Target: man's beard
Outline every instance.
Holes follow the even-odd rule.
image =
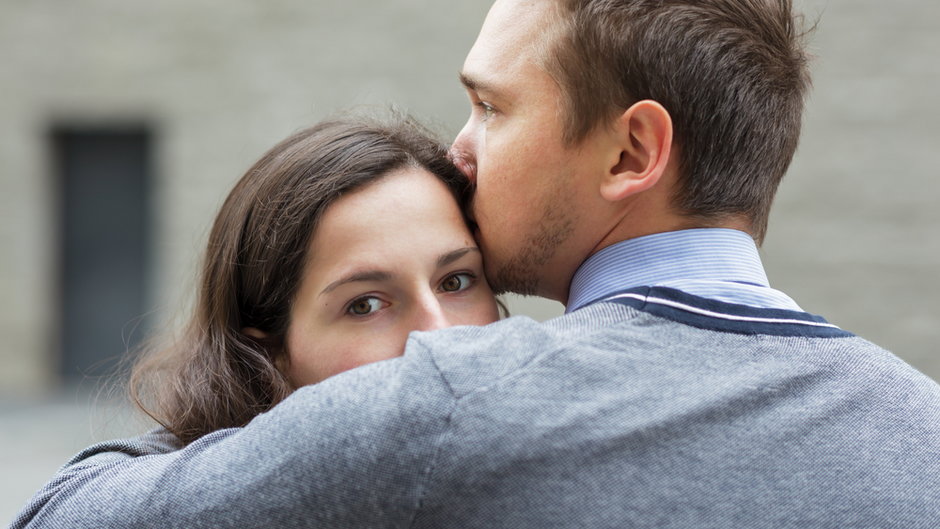
[[[557,201],[552,207],[546,207],[536,232],[529,235],[513,254],[503,263],[493,263],[494,268],[487,267],[492,273],[487,278],[491,288],[497,295],[510,292],[522,295],[544,295],[541,286],[546,273],[545,266],[556,254],[557,250],[573,233],[575,217],[562,201]]]

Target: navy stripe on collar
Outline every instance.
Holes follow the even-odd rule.
[[[782,309],[768,309],[728,303],[696,296],[674,289],[662,287],[639,287],[607,295],[588,304],[603,302],[619,303],[644,312],[699,328],[740,334],[837,338],[855,336],[818,316],[807,313]]]

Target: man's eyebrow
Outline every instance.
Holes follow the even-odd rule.
[[[318,294],[321,296],[334,290],[339,286],[354,282],[377,281],[387,281],[392,278],[392,274],[383,271],[373,270],[367,271],[355,272],[329,284]]]
[[[491,85],[473,77],[462,71],[458,75],[461,83],[468,89],[474,91],[494,92],[497,90]]]
[[[441,255],[438,259],[438,267],[444,267],[458,260],[469,253],[474,252],[480,253],[480,250],[476,247],[466,247],[454,250]]]

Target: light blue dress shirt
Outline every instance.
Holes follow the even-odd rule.
[[[741,231],[729,229],[707,228],[660,233],[624,241],[605,248],[588,258],[576,272],[571,284],[566,312],[570,312],[613,293],[636,287],[655,286],[672,288],[695,296],[754,307],[802,311],[798,304],[785,294],[770,287],[756,245],[751,236]]]

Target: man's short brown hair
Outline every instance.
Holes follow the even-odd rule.
[[[683,214],[706,222],[743,214],[750,222],[754,239],[763,240],[774,194],[793,157],[799,139],[805,93],[810,83],[800,18],[794,16],[791,0],[554,0],[560,3],[558,33],[547,51],[545,68],[561,86],[565,96],[566,143],[575,144],[637,101],[648,99],[661,103],[672,116],[679,155],[679,180],[675,205]]]

